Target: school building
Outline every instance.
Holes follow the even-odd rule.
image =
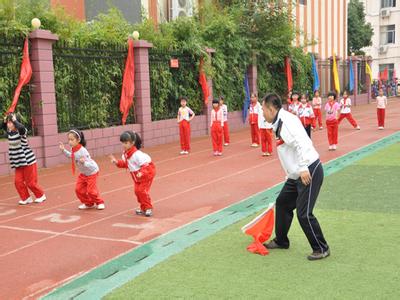
[[[372,25],[374,32],[372,39],[372,46],[363,49],[369,55],[373,58],[371,69],[372,69],[374,79],[378,79],[378,72],[382,72],[387,67],[389,71],[389,80],[392,78],[394,70],[399,73],[400,67],[400,1],[392,0],[361,0],[364,4],[366,15],[366,21]],[[398,73],[397,72],[396,77],[398,78]]]

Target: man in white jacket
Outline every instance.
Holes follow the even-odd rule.
[[[311,140],[306,133],[298,117],[282,109],[281,99],[275,94],[268,94],[263,99],[263,111],[266,121],[272,124],[273,130],[275,134],[278,154],[281,164],[286,173],[286,181],[276,201],[276,218],[275,229],[276,237],[265,245],[268,249],[289,249],[289,244],[288,233],[293,217],[293,211],[296,209],[298,220],[314,252],[307,257],[310,260],[315,260],[322,259],[330,255],[329,247],[324,237],[317,219],[313,214],[313,210],[322,184],[324,175],[322,165],[319,159],[319,155],[315,149]]]

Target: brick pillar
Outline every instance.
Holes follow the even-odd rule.
[[[212,78],[208,77],[207,79],[207,83],[209,90],[209,92],[208,105],[203,104],[203,113],[206,117],[206,131],[208,135],[210,132],[210,125],[209,127],[211,114],[212,106],[212,100],[214,99],[213,90],[213,82]],[[210,48],[206,48],[206,51],[210,60],[212,60],[212,54],[215,53],[215,50]]]
[[[256,54],[253,54],[252,60],[252,64],[248,67],[247,72],[249,84],[250,93],[254,93],[258,94],[257,80],[258,76],[257,69],[257,61]]]
[[[44,156],[43,167],[50,167],[59,163],[58,133],[56,103],[54,77],[53,57],[52,46],[54,42],[58,40],[58,36],[46,30],[34,30],[29,36],[31,43],[31,61],[33,73],[33,81],[32,79],[33,90],[31,93],[31,103],[33,123],[36,135],[41,136],[43,140],[43,152]]]
[[[369,74],[366,74],[366,82],[368,97],[368,103],[370,103],[372,96],[371,89],[371,85],[372,83]],[[372,58],[373,57],[367,56],[369,57],[365,57],[365,63],[369,65],[371,68]]]
[[[348,60],[352,63],[354,74],[354,92],[353,90],[354,103],[352,104],[357,105],[358,87],[358,63],[360,59],[357,57],[353,56]]]
[[[135,70],[135,92],[134,101],[136,117],[136,123],[141,124],[141,135],[144,145],[146,145],[146,139],[150,140],[153,138],[150,135],[152,131],[151,105],[150,88],[149,59],[149,48],[153,47],[152,43],[142,40],[134,41],[134,48]]]

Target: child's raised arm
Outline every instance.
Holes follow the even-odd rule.
[[[113,155],[109,155],[109,156],[111,163],[115,165],[119,168],[128,168],[128,164],[126,160],[117,160]]]

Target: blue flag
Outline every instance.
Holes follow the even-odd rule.
[[[246,72],[244,79],[244,80],[245,98],[243,106],[242,117],[243,115],[243,121],[245,124],[247,117],[248,111],[250,104],[250,91],[248,77],[247,73]]]
[[[314,93],[315,91],[320,89],[320,84],[319,77],[316,64],[315,59],[313,55],[311,55],[312,63],[313,82],[313,89]]]
[[[353,64],[351,60],[349,62],[349,90],[351,93],[354,89],[354,77]]]

